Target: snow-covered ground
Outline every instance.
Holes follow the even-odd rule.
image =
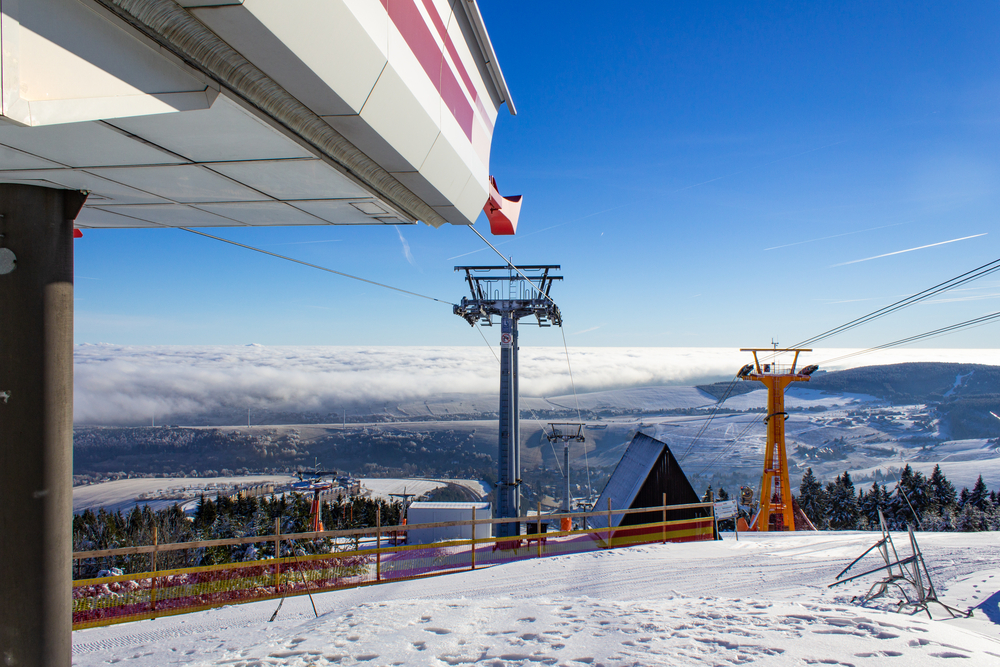
[[[391,478],[363,478],[359,480],[363,489],[369,490],[372,496],[389,500],[398,499],[399,495],[404,493],[422,495],[451,483],[468,488],[481,497],[489,493],[490,489],[485,487],[483,483],[477,480],[457,479],[413,479]],[[391,498],[394,494],[398,498]]]
[[[201,492],[213,497],[217,492],[228,491],[245,486],[270,482],[281,486],[295,481],[299,478],[289,475],[256,475],[252,476],[199,478],[141,478],[125,479],[73,487],[73,504],[75,514],[89,508],[95,510],[102,507],[112,512],[130,510],[133,506],[149,504],[152,509],[156,510],[178,503],[185,508],[197,502]],[[369,491],[372,496],[392,500],[392,494],[413,493],[420,495],[452,483],[468,488],[481,497],[491,491],[481,481],[464,479],[420,479],[364,478],[359,480],[362,488]]]
[[[841,393],[835,394],[829,394],[821,391],[797,387],[793,386],[787,389],[785,395],[785,405],[789,408],[812,408],[821,407],[829,409],[877,401],[874,397],[862,394]],[[728,398],[723,404],[725,408],[736,410],[744,410],[756,408],[763,408],[767,406],[768,392],[766,388],[760,388],[747,393]]]
[[[935,607],[933,619],[890,612],[892,601],[864,609],[849,601],[867,590],[876,576],[827,589],[840,569],[877,540],[875,533],[829,532],[726,535],[722,542],[658,545],[534,560],[438,577],[314,595],[319,618],[314,618],[308,597],[287,598],[274,623],[267,622],[278,602],[270,601],[73,633],[75,666],[118,664],[139,667],[184,664],[244,667],[326,665],[703,665],[757,664],[772,665],[940,665],[947,658],[968,659],[967,665],[1000,665],[1000,541],[996,533],[953,534],[921,533],[918,537],[940,598],[955,607],[976,607],[973,618],[952,619]],[[902,555],[910,555],[906,536],[893,535]],[[871,554],[857,568],[881,563]]]
[[[192,478],[131,478],[73,487],[73,508],[75,513],[89,508],[95,510],[102,507],[112,512],[120,510],[126,511],[137,505],[149,504],[155,510],[178,503],[182,505],[203,493],[213,497],[217,492],[230,491],[234,488],[264,483],[287,484],[298,479],[289,475],[254,475],[252,476]]]

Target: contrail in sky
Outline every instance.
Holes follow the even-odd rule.
[[[987,233],[979,234],[926,245],[908,249],[893,252],[862,259],[854,260],[833,265],[828,268],[832,268],[864,262],[872,260],[914,251],[970,239],[987,235]]]
[[[825,240],[861,233],[897,226],[907,224],[910,222],[901,222],[882,226],[838,234],[814,239],[801,241],[772,247],[765,248],[764,251],[779,249]]]
[[[407,241],[397,226],[395,229],[399,237],[402,247],[403,253],[408,262],[413,266],[417,266],[413,256],[409,245]]]

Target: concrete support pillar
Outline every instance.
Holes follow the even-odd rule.
[[[22,185],[0,184],[0,273],[0,602],[0,665],[24,667],[68,667],[71,662],[72,579],[71,571],[73,363],[73,222],[87,196],[83,193]]]

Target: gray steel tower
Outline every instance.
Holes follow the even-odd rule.
[[[522,317],[535,316],[538,326],[562,325],[560,311],[549,295],[552,283],[563,277],[550,275],[551,271],[560,269],[559,265],[544,265],[526,266],[515,269],[509,266],[473,266],[455,267],[455,271],[464,271],[472,296],[454,307],[454,313],[462,317],[472,325],[493,326],[495,316],[499,318],[501,329],[498,483],[496,495],[496,518],[515,518],[520,516],[520,460],[519,451],[518,322]],[[511,537],[519,534],[519,522],[498,524],[497,537]]]

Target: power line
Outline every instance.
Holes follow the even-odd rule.
[[[553,298],[538,286],[494,246],[473,226],[467,226],[502,259],[506,265],[519,274],[533,289],[550,302],[558,309],[558,305]],[[578,416],[578,421],[582,421],[581,412],[579,406],[579,402],[575,386],[565,334],[564,328],[560,325],[564,346],[568,370],[577,410]],[[592,493],[589,462],[587,447],[584,446],[585,463],[587,471],[588,485],[588,498]]]
[[[884,349],[900,346],[920,340],[950,333],[987,324],[1000,318],[1000,311],[994,313],[926,332],[874,347],[822,361],[820,364],[826,364]]]
[[[692,450],[695,445],[702,436],[719,411],[722,405],[730,396],[739,377],[737,374],[733,379],[723,394],[722,397],[718,399],[712,412],[701,428],[696,434],[682,454],[678,457],[678,461],[682,462]]]
[[[952,278],[846,323],[793,345],[792,348],[799,348],[811,345],[819,341],[829,338],[897,311],[925,300],[936,295],[953,289],[996,272],[1000,270],[1000,258]]]
[[[734,449],[739,442],[749,431],[753,427],[763,419],[764,413],[759,413],[754,419],[750,421],[736,437],[733,442],[727,445],[713,460],[702,467],[696,474],[701,474],[713,466],[724,456]]]
[[[451,306],[455,306],[450,302],[396,287],[374,281],[332,269],[254,247],[185,227],[179,227],[178,229],[253,251],[316,269],[398,292],[417,297],[445,304]]]
[[[470,229],[499,256],[504,260],[505,264],[516,272],[536,291],[543,297],[549,301],[554,305],[557,306],[556,302],[538,286],[537,286],[517,267],[471,225],[467,226]]]
[[[500,360],[496,353],[493,349],[491,345],[480,327],[479,327],[478,323],[474,323],[475,327],[482,337],[484,342],[492,353],[498,364],[500,364]]]
[[[575,381],[573,377],[568,347],[565,335],[565,331],[564,327],[560,326],[569,375],[573,392],[578,418],[578,422],[582,423],[582,419],[577,392],[575,386]],[[587,445],[584,443],[584,454],[587,473],[588,495],[588,499],[592,496],[591,477],[591,473],[589,465],[589,457]]]

